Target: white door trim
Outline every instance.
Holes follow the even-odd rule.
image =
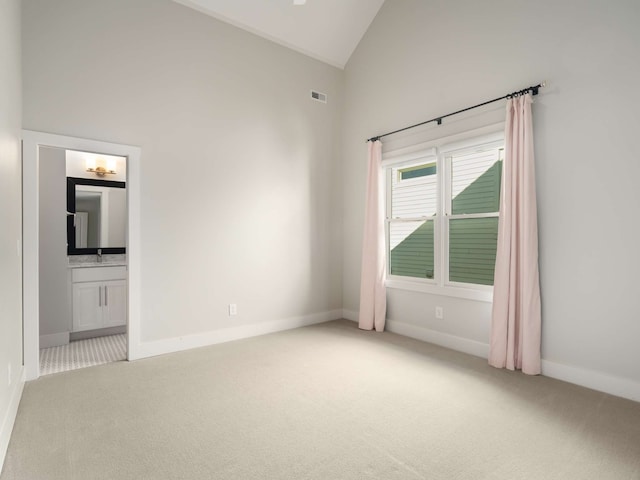
[[[140,202],[140,167],[141,149],[138,147],[33,131],[22,130],[23,144],[23,303],[25,380],[31,380],[39,378],[39,195],[38,191],[39,175],[38,160],[39,146],[46,146],[122,156],[127,156],[127,185],[128,219],[127,232],[128,294],[128,360],[139,359],[140,343],[140,289],[141,269]]]

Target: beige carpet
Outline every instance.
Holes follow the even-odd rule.
[[[493,369],[480,359],[394,335],[358,331],[352,322],[339,321],[130,363],[122,362],[47,376],[26,385],[1,480],[28,479],[234,479],[385,479],[640,479],[640,404],[549,379]]]

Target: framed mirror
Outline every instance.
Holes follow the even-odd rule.
[[[126,253],[126,233],[127,215],[126,182],[71,177],[67,177],[67,255],[97,254],[99,248],[103,254]]]

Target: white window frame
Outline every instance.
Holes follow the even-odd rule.
[[[479,147],[496,147],[504,143],[504,123],[493,125],[387,152],[383,154],[382,165],[386,179],[385,218],[386,250],[389,254],[390,237],[390,223],[395,220],[390,218],[392,195],[392,168],[409,167],[431,162],[435,159],[438,178],[438,199],[437,212],[434,218],[434,278],[430,279],[391,275],[387,276],[386,286],[390,288],[463,298],[492,303],[493,295],[493,286],[462,283],[448,280],[449,262],[448,248],[449,236],[449,220],[454,219],[495,217],[499,214],[463,214],[451,215],[450,187],[451,169],[451,155]],[[427,220],[423,217],[402,220]],[[390,255],[387,255],[387,266],[389,271]]]

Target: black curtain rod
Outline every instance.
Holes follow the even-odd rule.
[[[383,137],[387,136],[407,130],[430,123],[435,122],[439,125],[442,125],[442,119],[455,115],[480,107],[505,99],[519,96],[531,92],[533,96],[539,94],[539,89],[545,87],[545,81],[537,85],[528,87],[524,89],[478,104],[455,112],[440,116],[434,118],[417,124],[406,127],[390,132],[369,138],[367,142],[372,141],[376,141]]]

